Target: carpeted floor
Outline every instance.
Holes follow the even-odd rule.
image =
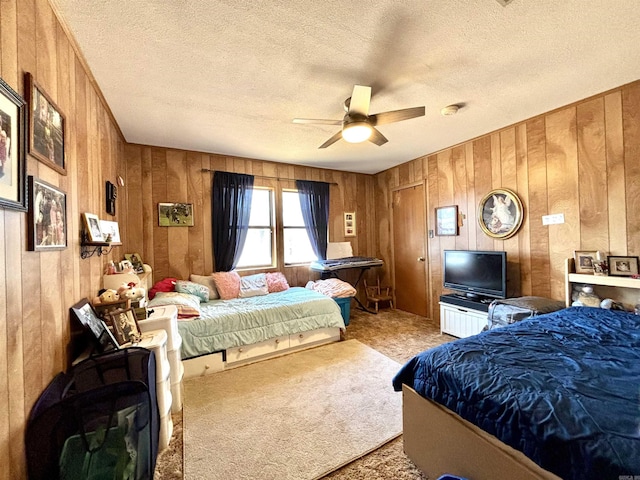
[[[419,352],[454,339],[454,337],[440,334],[439,327],[425,318],[397,310],[384,309],[377,315],[367,313],[357,308],[352,308],[350,322],[345,335],[345,339],[356,339],[402,364]],[[383,479],[406,480],[423,480],[428,479],[408,460],[403,451],[402,436],[367,455],[324,477],[335,480],[372,480]],[[170,446],[159,455],[155,478],[162,480],[183,480],[182,429],[182,414],[173,414],[174,429]]]

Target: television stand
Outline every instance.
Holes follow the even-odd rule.
[[[456,337],[463,338],[471,336],[480,333],[488,323],[488,310],[491,299],[480,298],[478,299],[472,299],[460,294],[449,294],[440,296],[440,317],[441,333],[445,333]]]

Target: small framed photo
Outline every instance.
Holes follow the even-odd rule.
[[[82,213],[83,219],[84,229],[87,236],[87,240],[92,243],[104,243],[104,237],[100,225],[100,221],[97,215],[90,213]]]
[[[575,269],[576,273],[581,274],[594,274],[594,266],[598,260],[598,251],[574,251]]]
[[[0,78],[0,207],[14,210],[27,211],[26,141],[27,135],[27,105],[23,98]]]
[[[33,251],[59,250],[67,247],[66,194],[54,186],[30,176],[28,176],[28,186],[30,194],[30,203],[28,213],[28,250]]]
[[[25,75],[25,83],[30,112],[29,131],[29,153],[41,162],[47,165],[62,175],[66,175],[65,144],[65,118],[58,107],[35,80],[28,71]]]
[[[85,331],[89,332],[95,346],[99,353],[107,350],[118,349],[119,345],[115,338],[105,323],[98,315],[87,298],[85,298],[70,308],[70,313],[83,328]]]
[[[344,227],[345,237],[354,237],[357,235],[356,224],[356,212],[344,212]]]
[[[113,243],[121,243],[121,241],[118,223],[114,221],[100,220],[99,223],[101,232],[103,236],[104,242]]]
[[[134,269],[136,273],[143,273],[144,271],[143,262],[139,253],[134,253],[130,254],[125,254],[125,259],[129,261]]]
[[[608,256],[609,272],[609,276],[622,276],[627,277],[639,274],[639,256]]]
[[[158,203],[159,215],[159,226],[193,226],[194,224],[193,204],[187,203]]]
[[[115,337],[120,345],[127,343],[137,344],[142,339],[142,335],[140,331],[135,312],[133,308],[122,310],[108,313]]]
[[[454,236],[459,234],[458,223],[458,208],[457,204],[452,206],[448,206],[435,208],[436,226],[436,235],[441,236]]]

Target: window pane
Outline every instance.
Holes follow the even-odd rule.
[[[300,205],[298,192],[284,191],[282,192],[283,218],[283,225],[286,227],[304,227],[304,222]]]
[[[309,238],[304,228],[284,228],[284,256],[285,264],[306,263],[317,260],[317,258],[313,251]]]
[[[266,229],[250,228],[248,232],[242,254],[237,265],[238,268],[261,266],[271,266],[273,262],[272,263],[271,229]]]
[[[251,226],[271,226],[271,191],[264,189],[253,189],[253,192],[251,208],[249,224]]]

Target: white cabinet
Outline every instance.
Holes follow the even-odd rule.
[[[461,338],[468,337],[480,333],[487,324],[487,312],[473,309],[466,307],[440,302],[440,313],[441,333],[444,333]]]
[[[172,305],[167,306],[154,307],[153,311],[148,318],[138,321],[140,328],[143,333],[160,329],[166,331],[167,335],[167,358],[170,365],[170,390],[173,398],[172,407],[172,412],[175,413],[182,411],[182,382],[184,374],[184,368],[181,361],[180,348],[182,343],[182,339],[178,331],[177,320],[177,308]]]
[[[136,346],[148,349],[154,352],[156,363],[156,394],[160,418],[159,450],[163,450],[168,446],[173,430],[173,424],[171,416],[172,395],[170,389],[170,364],[168,359],[166,350],[167,340],[167,333],[163,330],[146,331],[141,341]]]

